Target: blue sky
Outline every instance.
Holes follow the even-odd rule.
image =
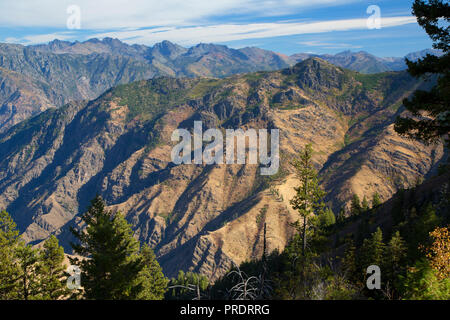
[[[150,45],[163,40],[168,40],[184,46],[191,46],[201,42],[225,44],[235,48],[254,46],[286,54],[302,52],[321,53],[335,53],[347,50],[358,51],[363,50],[379,56],[403,56],[408,53],[431,47],[432,43],[411,14],[412,0],[209,0],[126,0],[41,0],[37,1],[19,0],[0,0],[0,41],[25,44],[45,43],[54,39],[73,41],[82,41],[92,38],[114,37],[131,44],[136,43]],[[378,6],[381,14],[381,29],[369,29],[366,24],[372,12],[367,13],[367,8],[374,5]],[[75,27],[80,22],[80,29],[68,29],[68,18]],[[71,5],[76,5],[75,11],[67,10]]]

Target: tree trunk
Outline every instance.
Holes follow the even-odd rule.
[[[24,296],[24,300],[28,300],[28,296],[27,281],[27,277],[25,273],[23,280],[23,287],[24,293],[23,291]],[[26,273],[26,270],[25,271]]]
[[[303,239],[302,254],[304,258],[306,251],[306,240],[307,242],[306,236],[306,232],[307,218],[305,214],[303,221],[303,237],[302,241]]]

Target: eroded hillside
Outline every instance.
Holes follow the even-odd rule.
[[[282,249],[294,231],[288,224],[298,218],[289,205],[296,182],[288,163],[306,143],[313,143],[315,166],[321,171],[322,183],[329,194],[327,200],[334,209],[346,204],[354,193],[369,196],[377,190],[385,201],[399,188],[411,185],[431,171],[443,156],[442,145],[427,146],[397,136],[391,126],[395,117],[401,110],[401,99],[423,84],[404,73],[387,73],[372,75],[362,75],[337,67],[314,57],[282,71],[260,72],[220,79],[187,79],[161,78],[122,85],[110,90],[94,101],[70,104],[57,110],[49,110],[36,117],[22,123],[0,135],[0,207],[7,209],[18,223],[27,241],[38,242],[54,232],[68,249],[70,238],[67,226],[79,224],[79,217],[96,193],[101,194],[112,209],[118,209],[124,213],[141,241],[151,243],[167,276],[173,276],[179,269],[199,271],[215,279],[224,273],[231,264],[262,256],[262,226],[267,222],[267,244],[269,250]],[[172,132],[177,128],[192,129],[195,120],[202,120],[205,128],[236,129],[280,128],[281,169],[275,176],[261,177],[258,165],[176,165],[171,162]]]

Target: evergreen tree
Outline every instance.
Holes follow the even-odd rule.
[[[40,255],[39,264],[39,269],[41,288],[40,298],[43,299],[55,300],[60,298],[64,298],[69,292],[66,286],[66,272],[65,274],[66,267],[63,263],[64,259],[64,249],[60,246],[56,237],[53,235],[45,241]]]
[[[414,262],[423,257],[423,252],[418,248],[422,245],[428,245],[430,240],[429,233],[439,225],[441,218],[436,215],[436,211],[432,204],[428,203],[419,210],[411,209],[406,225],[402,225],[401,233],[407,242],[408,248],[408,258],[409,262]]]
[[[383,242],[383,237],[381,229],[378,227],[376,231],[372,234],[370,238],[364,240],[363,244],[360,250],[359,257],[359,268],[365,276],[366,269],[371,265],[376,265],[381,268],[383,264],[383,255],[385,250],[385,246]]]
[[[178,273],[177,278],[171,278],[169,285],[169,289],[166,294],[166,299],[171,300],[191,300],[198,297],[198,295],[205,291],[208,288],[209,282],[207,277],[203,275],[191,272],[184,273],[181,269]]]
[[[366,212],[370,210],[370,207],[367,199],[365,195],[363,198],[363,200],[361,204],[361,210],[362,212]]]
[[[308,218],[323,209],[323,204],[322,200],[325,195],[325,193],[319,185],[317,173],[311,161],[313,150],[311,144],[308,144],[300,153],[298,159],[294,160],[293,165],[295,167],[297,176],[300,181],[300,185],[294,188],[296,193],[293,199],[290,200],[291,207],[298,212],[301,218],[303,218],[303,223],[301,232],[302,236],[302,253],[304,257],[306,254],[307,240]]]
[[[318,176],[312,161],[313,148],[309,143],[300,153],[298,159],[295,159],[292,163],[296,171],[297,176],[300,182],[299,186],[294,188],[296,194],[290,201],[292,208],[297,211],[303,222],[298,221],[295,225],[299,233],[291,240],[283,255],[284,264],[286,265],[285,273],[280,276],[280,285],[277,291],[278,296],[289,296],[292,298],[300,297],[305,298],[309,296],[309,291],[312,285],[310,280],[314,278],[314,274],[319,272],[313,260],[323,249],[328,239],[326,236],[326,231],[321,222],[328,223],[327,219],[332,218],[328,214],[324,213],[324,204],[322,200],[325,194],[319,185]]]
[[[351,283],[351,281],[346,278],[341,276],[338,274],[333,274],[326,279],[327,284],[326,291],[324,299],[327,300],[357,300],[360,294],[359,291],[360,291],[358,287]]]
[[[346,249],[345,247],[344,255],[341,261],[342,263],[341,267],[345,274],[348,278],[354,281],[358,280],[357,274],[358,274],[357,270],[356,259],[356,248],[353,240],[349,239],[346,244]]]
[[[57,299],[63,296],[65,292],[64,271],[62,264],[64,257],[63,247],[59,247],[58,242],[54,236],[45,241],[42,250],[36,249],[24,243],[19,237],[19,233],[16,229],[16,225],[7,213],[4,210],[0,215],[0,299],[22,299],[26,300],[37,299]]]
[[[333,212],[330,208],[327,207],[318,217],[319,217],[320,227],[322,228],[326,228],[331,226],[335,224],[336,222],[336,218]]]
[[[97,196],[92,202],[87,212],[81,217],[86,226],[86,232],[76,230],[72,228],[72,232],[80,243],[72,245],[75,253],[89,258],[82,260],[76,258],[71,259],[71,263],[79,266],[81,270],[81,284],[85,291],[85,298],[109,300],[122,299],[136,299],[142,289],[142,284],[137,281],[138,274],[145,268],[139,255],[139,243],[133,238],[131,227],[120,213],[115,213],[105,210],[105,205],[101,197]]]
[[[40,298],[40,293],[41,287],[39,274],[37,266],[39,255],[38,251],[31,246],[24,243],[20,243],[17,249],[17,256],[19,263],[20,268],[19,283],[19,299],[28,300],[34,300]]]
[[[19,241],[19,233],[13,220],[6,211],[0,211],[0,300],[13,299],[17,299],[19,296],[18,290],[19,290],[17,281],[20,274],[20,269],[17,258],[16,251]]]
[[[439,280],[436,274],[430,266],[426,259],[421,259],[416,262],[414,266],[410,268],[402,282],[403,290],[405,299],[418,300],[450,300],[450,277],[440,280]]]
[[[408,71],[413,77],[429,76],[433,74],[437,75],[437,84],[430,91],[416,90],[411,100],[406,99],[402,102],[406,108],[414,117],[398,117],[395,126],[395,130],[401,134],[428,142],[433,141],[445,136],[449,144],[448,136],[450,129],[450,66],[449,45],[450,37],[449,32],[450,6],[448,1],[436,0],[415,0],[413,7],[413,13],[417,18],[419,25],[424,28],[427,33],[434,42],[433,47],[442,50],[444,55],[440,57],[428,54],[425,58],[420,59],[416,62],[406,60],[408,67]],[[422,117],[427,115],[431,117]]]
[[[139,274],[137,281],[141,284],[142,288],[137,297],[138,299],[143,300],[162,300],[166,291],[169,280],[165,277],[153,251],[146,243],[141,250],[141,256],[143,261],[144,267]]]
[[[346,208],[342,207],[341,208],[338,215],[337,219],[337,223],[340,224],[344,223],[346,218],[345,213],[345,209]]]
[[[372,201],[372,208],[376,208],[380,206],[382,203],[381,198],[380,200],[380,196],[377,191],[373,194]]]
[[[354,194],[351,201],[351,215],[353,216],[357,216],[361,214],[362,210],[362,209],[359,196],[356,194]]]
[[[383,273],[386,280],[386,284],[388,281],[393,288],[398,288],[398,283],[400,275],[404,274],[406,267],[406,245],[399,232],[398,231],[393,234],[391,239],[386,247],[385,254],[384,263],[382,268],[384,271]]]
[[[381,229],[377,227],[377,229],[369,238],[365,239],[359,251],[357,259],[357,267],[359,271],[356,277],[359,277],[358,282],[363,283],[364,287],[365,294],[369,297],[376,299],[380,299],[383,298],[383,293],[378,290],[367,290],[366,286],[367,274],[367,268],[372,265],[380,267],[381,271],[381,278],[382,284],[385,284],[383,265],[384,260],[385,246],[383,242],[383,237]]]
[[[318,254],[312,250],[308,250],[307,254],[303,255],[303,238],[301,234],[296,234],[286,247],[281,256],[281,261],[282,269],[276,275],[273,281],[277,285],[274,289],[274,294],[277,299],[287,299],[291,300],[304,299],[311,299],[311,289],[315,280],[321,275],[322,271],[319,266],[314,260],[317,258]],[[312,239],[311,229],[308,230]]]

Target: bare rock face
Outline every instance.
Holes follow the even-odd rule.
[[[45,93],[47,89],[46,84],[29,78],[11,70],[0,68],[0,132],[5,130],[9,127],[18,123],[47,109],[53,106],[53,103],[49,97]]]
[[[0,207],[8,210],[17,222],[27,242],[36,243],[55,233],[68,250],[70,238],[67,227],[79,224],[79,218],[97,192],[102,195],[111,210],[119,210],[125,214],[140,241],[148,243],[153,247],[166,274],[171,277],[181,269],[205,273],[212,281],[223,275],[230,266],[262,255],[264,223],[267,227],[267,250],[282,250],[293,234],[290,224],[299,218],[289,205],[297,182],[289,163],[306,143],[312,143],[315,151],[314,162],[321,175],[322,184],[328,193],[327,202],[334,209],[347,204],[354,193],[371,197],[377,191],[387,201],[399,188],[410,186],[433,170],[443,156],[442,145],[427,146],[400,137],[393,131],[392,122],[401,110],[401,99],[423,84],[402,73],[363,76],[314,58],[289,69],[278,72],[262,72],[219,79],[184,79],[162,78],[117,86],[91,102],[73,103],[58,109],[51,109],[14,127],[0,135]],[[242,164],[222,165],[176,165],[171,162],[172,132],[177,128],[192,129],[196,120],[203,121],[204,128],[235,129],[280,129],[280,168],[276,176],[261,177],[259,165]]]

